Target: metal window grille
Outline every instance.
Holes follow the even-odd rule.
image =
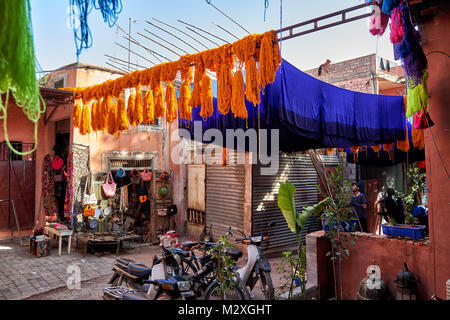
[[[24,156],[20,155],[17,154],[11,151],[6,142],[0,142],[0,161],[9,161],[10,157],[12,161],[22,160],[29,161],[34,161],[35,159],[35,152],[32,153]],[[32,143],[26,143],[15,141],[11,141],[11,144],[15,150],[22,152],[28,152],[34,148],[34,144]]]

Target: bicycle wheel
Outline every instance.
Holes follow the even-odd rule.
[[[263,270],[260,275],[261,287],[263,291],[266,300],[274,300],[274,290],[270,272],[266,270]]]
[[[245,296],[241,288],[235,284],[233,284],[228,287],[228,290],[225,291],[223,296],[223,300],[245,300]],[[205,300],[222,300],[222,296],[220,290],[220,286],[219,282],[215,282],[215,283],[211,285],[205,296]]]

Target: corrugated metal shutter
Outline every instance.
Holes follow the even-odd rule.
[[[271,251],[274,250],[283,250],[296,244],[296,236],[289,229],[277,204],[277,195],[280,183],[288,180],[295,186],[296,190],[295,199],[296,209],[301,210],[303,206],[317,203],[318,198],[317,183],[317,175],[315,170],[308,155],[304,154],[282,154],[280,157],[279,170],[276,175],[266,176],[261,175],[261,165],[253,165],[253,188],[252,200],[253,204],[252,217],[252,232],[256,234],[261,233],[271,233],[270,240],[264,244],[264,249]],[[267,225],[270,222],[276,222],[275,226],[269,228]]]
[[[212,224],[212,234],[215,241],[227,233],[228,225],[243,232],[244,198],[244,191],[245,169],[244,165],[226,166],[221,166],[207,165],[206,170],[206,224],[208,228]]]

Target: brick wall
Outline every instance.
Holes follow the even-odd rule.
[[[333,64],[327,67],[328,72],[322,70],[322,74],[318,76],[318,68],[306,71],[304,72],[316,78],[326,82],[346,89],[368,93],[373,93],[373,89],[371,77],[371,73],[372,71],[375,77],[376,71],[376,58],[375,54],[369,55]],[[375,80],[374,86],[377,93],[377,84]]]

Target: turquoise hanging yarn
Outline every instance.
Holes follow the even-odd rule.
[[[35,72],[35,59],[33,43],[31,19],[31,9],[29,0],[16,0],[12,1],[0,1],[0,95],[5,96],[5,100],[0,96],[0,117],[3,121],[5,140],[9,148],[15,153],[19,155],[28,155],[35,151],[37,147],[37,132],[38,122],[41,114],[45,112],[45,104],[40,94],[40,90]],[[10,142],[7,131],[7,110],[10,93],[14,97],[16,104],[35,125],[34,133],[35,139],[34,148],[26,152],[20,152],[13,147]]]

